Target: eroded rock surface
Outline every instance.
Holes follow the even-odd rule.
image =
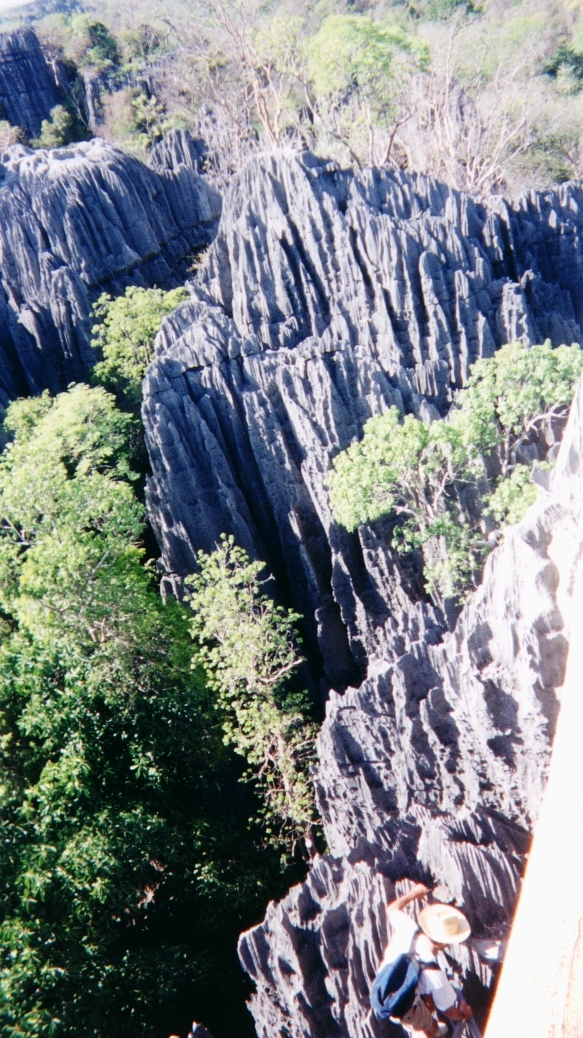
[[[0,118],[22,128],[30,136],[39,135],[42,119],[48,119],[52,108],[60,103],[61,95],[51,68],[46,61],[36,34],[32,29],[23,29],[10,33],[0,33]]]
[[[461,905],[472,923],[473,937],[451,965],[465,978],[466,994],[478,1012],[485,1007],[490,976],[488,954],[494,943],[506,939],[532,828],[540,808],[571,632],[571,602],[583,548],[583,382],[559,454],[554,482],[488,559],[483,584],[465,607],[454,630],[433,647],[418,640],[401,658],[375,660],[362,687],[331,697],[320,738],[316,784],[330,855],[316,860],[305,884],[292,889],[282,903],[270,905],[264,922],[241,937],[240,959],[258,986],[251,1006],[261,1038],[380,1037],[386,1033],[369,1014],[369,990],[387,939],[386,903],[403,890],[396,881],[406,875],[438,883],[437,896]]]
[[[211,550],[222,532],[231,532],[253,556],[265,559],[278,580],[281,596],[306,617],[304,634],[314,659],[319,655],[324,685],[340,689],[365,677],[369,656],[383,657],[389,644],[402,653],[410,639],[438,640],[445,621],[427,606],[411,606],[422,594],[413,577],[399,572],[385,550],[382,523],[351,536],[332,522],[325,481],[332,456],[361,436],[365,420],[393,404],[429,418],[445,411],[474,361],[511,339],[583,341],[583,190],[570,184],[553,194],[528,196],[513,208],[498,198],[485,207],[429,179],[379,170],[353,174],[311,158],[280,154],[253,160],[231,186],[207,266],[192,289],[192,299],[165,322],[158,341],[158,356],[145,382],[144,417],[154,476],[150,484],[150,508],[170,585],[193,568],[197,549]]]
[[[35,393],[47,387],[59,391],[72,381],[86,378],[96,357],[89,343],[91,305],[103,291],[119,294],[130,284],[170,288],[182,283],[191,257],[213,239],[220,210],[220,197],[191,169],[182,166],[174,171],[156,171],[100,139],[96,139],[66,148],[34,151],[16,145],[6,150],[0,168],[0,404],[19,394]]]
[[[570,580],[579,551],[583,442],[573,424],[561,449],[561,465],[572,467],[572,477],[545,493],[487,562],[483,585],[457,618],[443,616],[425,598],[414,571],[405,571],[388,552],[384,521],[349,535],[332,521],[325,482],[333,455],[361,436],[365,420],[393,404],[429,419],[445,412],[473,362],[510,339],[583,341],[583,190],[574,184],[509,205],[499,198],[484,206],[430,180],[380,170],[352,174],[313,159],[283,154],[254,159],[232,185],[205,269],[191,288],[191,299],[164,322],[145,386],[143,415],[153,471],[148,500],[169,585],[179,590],[181,578],[194,568],[196,549],[211,550],[224,531],[271,567],[280,598],[304,614],[306,645],[325,692],[332,688],[320,741],[316,787],[330,854],[316,861],[307,879],[240,940],[241,960],[258,987],[251,1006],[261,1038],[363,1038],[381,1032],[369,1016],[368,991],[386,936],[385,902],[406,875],[439,883],[441,896],[461,904],[472,921],[475,945],[460,952],[459,964],[477,1006],[492,973],[478,957],[479,941],[503,940],[514,907],[530,833],[541,800],[568,647]]]

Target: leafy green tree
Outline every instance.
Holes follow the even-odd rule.
[[[218,1020],[239,984],[234,951],[237,932],[259,913],[269,892],[279,888],[277,855],[257,850],[246,824],[247,805],[240,809],[235,759],[225,745],[216,702],[199,665],[193,666],[188,611],[175,601],[162,602],[140,541],[144,515],[134,495],[128,435],[134,418],[120,413],[105,389],[75,386],[54,399],[47,394],[10,405],[6,425],[10,441],[0,461],[0,879],[0,1032],[7,1035],[52,1038],[165,1038],[171,1030],[182,1033],[195,1015]]]
[[[422,550],[427,590],[440,602],[475,584],[484,550],[484,518],[489,514],[502,526],[518,521],[535,498],[535,488],[530,479],[530,467],[522,459],[526,453],[541,462],[566,416],[583,366],[583,352],[579,346],[552,348],[549,342],[529,348],[518,342],[501,347],[492,358],[480,360],[473,367],[470,379],[447,418],[427,424],[408,414],[402,419],[396,407],[366,422],[363,439],[336,457],[329,479],[333,514],[348,530],[389,513],[395,518],[390,544],[399,551]]]
[[[120,405],[134,411],[139,411],[142,395],[142,382],[146,369],[154,358],[154,340],[164,316],[172,312],[188,296],[185,288],[179,288],[165,292],[160,289],[145,289],[130,285],[124,295],[115,299],[103,292],[91,313],[97,321],[92,330],[94,347],[101,349],[104,359],[94,366],[94,379],[116,393]]]
[[[50,119],[43,120],[41,124],[41,131],[39,137],[31,141],[31,146],[35,148],[44,148],[48,149],[61,147],[74,139],[75,123],[72,113],[64,105],[60,104],[51,109]]]
[[[120,56],[116,39],[105,24],[95,19],[91,14],[76,14],[65,20],[64,30],[65,48],[65,54],[75,62],[79,67],[91,66],[100,72],[110,70],[119,63]]]
[[[424,550],[425,574],[428,590],[440,599],[451,597],[459,584],[468,581],[476,564],[474,545],[478,538],[472,530],[462,499],[456,491],[463,485],[474,485],[484,473],[479,455],[468,451],[459,423],[440,421],[427,424],[408,414],[402,420],[397,407],[391,407],[386,414],[373,417],[366,423],[363,440],[337,456],[329,481],[334,517],[349,530],[391,512],[396,520],[391,537],[392,547],[404,553],[416,548]]]
[[[268,834],[278,846],[292,837],[304,835],[316,818],[313,794],[308,768],[314,757],[315,726],[306,718],[309,712],[306,695],[289,691],[289,675],[303,661],[296,648],[297,638],[293,627],[299,615],[275,605],[262,591],[267,581],[259,579],[265,564],[250,561],[244,550],[236,546],[232,537],[222,537],[221,545],[210,555],[198,554],[200,572],[186,580],[194,589],[189,599],[193,613],[191,628],[199,646],[197,657],[204,662],[223,713],[223,726],[226,740],[251,765],[244,778],[256,782],[265,801],[264,816]]]
[[[398,121],[399,96],[407,77],[428,67],[429,53],[425,42],[388,19],[376,22],[363,15],[336,14],[328,16],[307,45],[311,80],[319,115],[330,134],[345,144],[354,158],[360,163],[366,158],[371,165],[388,161],[392,137],[390,130]],[[384,130],[382,154],[377,155],[376,140],[379,130]]]
[[[516,463],[518,449],[546,429],[551,435],[553,421],[567,415],[583,365],[583,354],[579,345],[563,346],[553,349],[548,340],[543,344],[529,348],[520,343],[511,343],[498,350],[492,358],[478,361],[473,367],[467,388],[460,394],[459,411],[467,443],[485,455],[496,454],[500,461],[502,477],[507,475]]]

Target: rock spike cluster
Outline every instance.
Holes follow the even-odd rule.
[[[36,151],[14,144],[0,160],[0,404],[20,394],[36,393],[47,387],[58,392],[71,381],[86,379],[96,358],[90,343],[90,307],[103,290],[118,295],[130,284],[171,288],[183,282],[190,260],[214,236],[220,211],[220,197],[194,170],[183,165],[173,170],[153,169],[98,138],[66,148]]]
[[[540,500],[488,560],[483,585],[457,617],[442,615],[388,550],[385,520],[349,534],[334,524],[325,481],[333,456],[360,436],[367,418],[393,405],[429,420],[445,413],[474,361],[509,340],[568,342],[582,340],[583,191],[574,183],[545,194],[532,193],[513,205],[501,199],[479,204],[430,179],[382,170],[351,173],[308,156],[278,153],[255,158],[233,182],[226,196],[217,236],[188,300],[165,320],[157,341],[157,356],[145,379],[143,415],[153,472],[148,491],[150,514],[160,543],[166,587],[180,593],[181,578],[194,568],[196,550],[212,550],[222,533],[231,533],[253,556],[268,562],[279,598],[302,613],[312,672],[328,696],[315,783],[330,854],[316,860],[307,878],[240,940],[240,959],[257,985],[251,1006],[260,1038],[367,1038],[380,1032],[369,1014],[368,990],[387,934],[384,904],[405,876],[438,882],[441,896],[465,907],[474,928],[474,945],[459,952],[458,965],[478,1008],[493,974],[479,951],[508,932],[533,823],[540,805],[568,647],[569,590],[573,560],[578,554],[579,497],[563,484]],[[580,457],[583,444],[570,442],[561,449]]]

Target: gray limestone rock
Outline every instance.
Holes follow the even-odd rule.
[[[362,687],[331,696],[319,742],[316,787],[330,855],[317,859],[305,883],[292,889],[283,902],[269,906],[264,922],[240,937],[240,959],[258,987],[250,1005],[260,1038],[370,1038],[387,1034],[370,1015],[369,991],[388,937],[385,904],[404,889],[397,881],[406,875],[438,884],[437,897],[461,905],[472,923],[473,937],[448,964],[464,978],[466,994],[480,1015],[486,1004],[493,952],[508,933],[533,823],[540,809],[570,638],[571,598],[583,548],[583,380],[559,454],[550,492],[543,491],[520,524],[509,529],[487,562],[483,584],[467,603],[454,630],[433,646],[417,640],[401,658],[375,660]]]
[[[206,148],[204,141],[197,139],[193,139],[187,131],[183,130],[171,129],[163,140],[153,147],[149,157],[151,167],[160,171],[165,170],[178,171],[182,165],[199,173],[203,173],[204,159]]]
[[[42,120],[49,118],[51,109],[60,102],[61,96],[50,65],[46,61],[35,32],[31,29],[23,29],[15,32],[0,34],[0,118],[5,119],[15,126],[19,126],[32,136],[40,132]]]
[[[2,156],[0,187],[0,379],[1,403],[18,394],[35,393],[47,387],[59,391],[72,381],[86,378],[96,356],[89,344],[91,305],[103,291],[119,294],[129,284],[170,288],[182,283],[190,257],[213,239],[220,210],[220,197],[190,168],[157,172],[102,140],[96,139],[66,148],[33,151],[16,144]]]
[[[583,189],[568,184],[554,194],[529,196],[513,208],[496,198],[489,208],[431,180],[378,169],[352,174],[310,157],[282,153],[254,159],[234,181],[226,198],[218,235],[189,301],[165,322],[159,337],[157,358],[145,381],[143,414],[154,476],[149,487],[150,509],[170,587],[193,568],[196,549],[211,550],[222,532],[231,532],[253,556],[263,558],[277,578],[280,596],[305,617],[304,637],[327,687],[341,689],[365,676],[368,656],[383,654],[387,642],[403,645],[421,630],[425,639],[438,639],[445,620],[425,603],[414,574],[401,573],[384,548],[383,523],[352,536],[332,522],[325,481],[332,457],[361,436],[366,419],[394,404],[403,410],[444,414],[475,360],[517,336],[538,342],[549,334],[556,342],[582,339]]]
[[[224,204],[218,235],[187,302],[163,322],[156,357],[145,379],[143,415],[153,472],[148,491],[149,512],[160,543],[166,586],[180,592],[180,580],[194,568],[197,549],[211,550],[223,531],[268,564],[278,597],[304,615],[305,644],[314,675],[329,696],[315,780],[330,855],[316,860],[306,881],[268,911],[264,923],[241,937],[240,958],[258,987],[251,1006],[261,1038],[381,1037],[369,1014],[368,991],[388,932],[383,905],[406,876],[437,882],[441,898],[459,903],[470,916],[476,942],[455,961],[478,1006],[492,973],[477,951],[504,938],[515,902],[531,828],[540,804],[568,646],[568,604],[581,506],[581,396],[561,449],[552,491],[541,484],[539,501],[490,555],[481,587],[458,616],[445,617],[426,599],[414,567],[408,569],[387,550],[387,519],[349,534],[333,522],[325,480],[334,454],[361,436],[366,419],[392,405],[430,419],[446,412],[473,362],[509,340],[583,342],[583,189],[575,183],[510,204],[498,198],[483,205],[429,179],[382,170],[347,172],[310,157],[283,153],[256,158],[233,182]]]

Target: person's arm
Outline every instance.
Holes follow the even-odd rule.
[[[462,999],[461,999],[458,1004],[451,1007],[447,1010],[443,1011],[443,1015],[453,1021],[469,1020],[473,1014],[471,1007]]]
[[[414,900],[419,899],[430,893],[430,888],[426,887],[424,884],[418,883],[412,890],[396,899],[387,905],[387,915],[395,911],[399,911]]]

